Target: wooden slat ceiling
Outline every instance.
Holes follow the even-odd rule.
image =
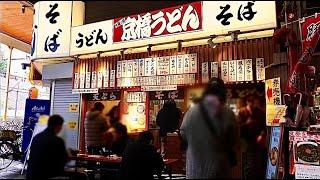
[[[10,36],[14,38],[29,44],[31,43],[32,35],[32,30],[33,12],[32,8],[25,8],[25,12],[23,14],[22,9],[22,4],[20,4],[24,2],[18,1],[0,1],[0,32],[1,32]]]

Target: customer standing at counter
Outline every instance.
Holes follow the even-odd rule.
[[[107,115],[111,126],[108,131],[108,133],[112,135],[111,151],[119,156],[122,156],[122,154],[125,148],[129,141],[129,135],[128,137],[127,127],[120,122],[120,111],[119,106],[114,106]]]
[[[176,132],[179,127],[179,121],[181,117],[181,113],[180,109],[178,109],[176,104],[174,100],[172,98],[164,103],[163,108],[158,112],[156,120],[157,124],[160,128],[159,137],[160,135],[161,149],[161,154],[165,154],[166,149],[165,148],[167,133],[172,132]]]
[[[96,102],[91,110],[92,111],[87,112],[85,122],[85,139],[88,153],[91,154],[100,154],[101,149],[106,146],[106,141],[104,137],[109,127],[107,120],[104,114],[102,113],[104,109],[104,105],[100,102]]]
[[[186,157],[186,175],[187,179],[192,179],[231,178],[231,167],[236,165],[237,161],[235,150],[238,140],[238,128],[235,116],[232,110],[225,105],[226,101],[226,89],[223,80],[216,78],[212,78],[205,89],[201,102],[191,107],[184,117],[180,130],[182,138],[185,142],[187,148]]]

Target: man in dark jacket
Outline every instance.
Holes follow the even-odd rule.
[[[58,115],[52,115],[48,120],[48,126],[45,130],[34,137],[31,145],[28,165],[27,174],[27,179],[38,180],[46,179],[50,178],[64,175],[64,167],[67,161],[67,157],[68,157],[64,142],[61,138],[56,135],[61,131],[62,127],[64,121],[62,117]]]
[[[146,131],[140,134],[137,141],[128,145],[125,150],[122,158],[121,167],[120,171],[123,179],[153,179],[153,174],[160,175],[162,169],[164,165],[163,160],[159,153],[157,153],[156,148],[152,144],[154,138],[152,132]]]

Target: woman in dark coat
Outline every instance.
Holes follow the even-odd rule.
[[[160,135],[161,145],[161,154],[163,154],[165,150],[164,144],[165,144],[166,137],[168,132],[175,132],[179,127],[179,121],[181,117],[181,111],[178,109],[174,100],[170,100],[165,102],[162,109],[158,112],[156,120],[157,124],[160,128],[159,137]]]

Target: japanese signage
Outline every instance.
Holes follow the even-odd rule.
[[[193,54],[189,54],[190,68],[190,73],[197,73],[198,71],[198,63],[197,54],[195,53]]]
[[[135,40],[153,37],[173,34],[193,31],[202,29],[202,13],[201,2],[194,2],[194,3],[168,8],[161,10],[154,11],[132,16],[119,18],[114,19],[113,30],[114,28],[114,33],[113,38],[114,42],[119,42],[126,41]]]
[[[42,58],[80,55],[86,53],[95,53],[99,51],[106,51],[118,49],[124,47],[145,46],[143,45],[171,42],[179,39],[184,40],[184,39],[205,37],[214,34],[224,34],[234,30],[249,31],[276,27],[275,1],[202,1],[154,11],[90,24],[82,25],[81,23],[75,24],[74,21],[83,22],[83,18],[84,8],[75,8],[77,4],[84,3],[76,1],[63,2],[65,1],[47,2],[39,2],[34,5],[35,12],[32,36],[33,37],[31,54],[33,59],[38,58]],[[189,57],[191,74],[192,67],[197,67],[192,65],[192,58]],[[272,31],[268,35],[272,35]]]
[[[177,72],[177,56],[170,56],[170,74],[176,74]]]
[[[253,72],[252,59],[245,59],[244,64],[245,62],[245,81],[253,81]]]
[[[85,73],[80,73],[80,84],[79,88],[82,89],[85,87]]]
[[[110,71],[106,70],[102,72],[103,78],[103,87],[108,87],[109,85],[109,72]]]
[[[184,99],[184,91],[182,90],[177,90],[173,91],[153,91],[149,92],[149,99],[152,100],[161,100],[178,99]]]
[[[285,113],[285,108],[282,108],[281,103],[281,95],[280,82],[280,78],[272,78],[274,79],[270,79],[266,80],[265,85],[266,106],[266,121],[267,126],[279,126],[280,122],[285,119],[280,115],[284,113]],[[277,117],[279,118],[274,118]]]
[[[98,93],[98,89],[97,88],[95,89],[72,89],[72,94],[87,93]]]
[[[142,86],[141,89],[143,91],[166,91],[177,90],[177,86],[175,85],[169,85],[165,86]]]
[[[302,48],[301,52],[302,52],[301,56],[298,58],[297,56],[293,56],[292,61],[292,62],[296,62],[293,69],[291,70],[287,86],[287,91],[291,93],[295,93],[299,92],[304,94],[305,93],[312,93],[310,92],[306,92],[306,87],[308,83],[305,79],[305,75],[309,74],[313,74],[315,73],[315,69],[311,65],[313,53],[315,52],[320,38],[319,19],[319,18],[316,14],[314,17],[306,18],[303,23],[301,29],[302,38],[303,38]]]
[[[181,55],[177,55],[177,69],[176,73],[178,74],[182,74],[184,71],[184,64],[183,57],[185,56]]]
[[[209,62],[203,62],[202,65],[201,78],[202,76],[202,83],[207,83],[209,80],[209,69],[208,65],[209,67]]]
[[[117,62],[117,87],[147,86],[158,86],[170,85],[195,84],[195,74],[199,67],[192,67],[197,65],[197,54],[184,54],[186,55],[170,56],[149,58],[133,60],[125,60]],[[206,71],[208,75],[208,68]]]
[[[68,1],[39,1],[34,6],[35,12],[33,18],[34,22],[32,35],[33,39],[31,44],[32,46],[31,51],[31,55],[32,59],[40,58],[57,57],[65,57],[70,55],[70,38],[71,34],[72,18],[78,18],[83,19],[82,15],[84,12],[84,8],[77,8],[82,2]],[[73,13],[79,15],[79,17],[72,17],[72,13],[72,9],[77,12],[73,12]]]
[[[87,24],[82,26],[72,27],[71,34],[72,32],[71,39],[71,54],[81,54],[89,52],[98,51],[102,51],[113,43],[112,36],[112,28],[105,28],[108,27],[112,27],[112,20],[107,20],[109,21],[104,21],[96,23]]]
[[[278,162],[280,155],[280,147],[281,131],[281,127],[272,127],[271,131],[270,142],[268,152],[268,158],[266,175],[266,179],[279,179],[277,178],[278,166]]]
[[[120,93],[121,95],[120,91],[114,91],[110,92],[103,92],[91,94],[87,95],[87,100],[90,101],[106,101],[106,100],[110,101],[115,100],[120,100]]]
[[[318,28],[319,28],[320,22],[320,16],[311,16],[313,17],[305,18],[300,22],[301,24],[302,43],[302,52],[303,52],[307,45],[307,43],[310,43],[312,38],[315,34],[316,33]]]
[[[261,80],[265,80],[265,73],[264,62],[264,58],[257,58],[256,61],[256,78],[258,81]]]
[[[244,64],[244,60],[237,60],[237,81],[244,81],[245,79],[245,75]]]
[[[320,166],[312,166],[300,164],[296,164],[295,167],[296,170],[295,175],[295,179],[320,179]]]
[[[211,62],[211,77],[215,77],[218,78],[219,76],[219,63],[217,62]]]
[[[110,73],[110,87],[115,87],[115,78],[116,80],[115,75],[115,70],[111,70]]]
[[[312,168],[314,164],[315,165],[319,165],[319,159],[315,159],[313,158],[317,156],[313,156],[310,154],[304,155],[297,151],[303,151],[304,147],[302,146],[309,146],[309,150],[314,152],[315,149],[318,149],[320,142],[320,134],[318,133],[310,133],[306,131],[289,131],[289,173],[292,174],[296,174],[296,176],[306,176],[306,175],[303,171],[303,169],[297,169],[297,166],[300,166],[300,164],[303,164]]]
[[[229,62],[227,61],[221,61],[221,78],[224,82],[228,82],[229,77],[228,79],[229,73],[228,75],[229,71],[228,70],[229,66]]]
[[[97,88],[99,88],[103,87],[103,83],[102,85],[103,81],[103,72],[102,71],[98,71],[97,80]]]
[[[76,89],[80,88],[79,87],[79,82],[80,78],[79,77],[79,73],[74,73],[74,84],[73,88]]]
[[[145,102],[146,100],[146,92],[128,92],[127,95],[127,102]]]
[[[190,73],[190,59],[189,54],[185,54],[183,58],[184,64],[184,73],[187,73],[185,74]]]
[[[237,81],[237,71],[236,67],[237,65],[237,61],[235,60],[231,60],[233,61],[229,61],[229,82],[233,82]]]

